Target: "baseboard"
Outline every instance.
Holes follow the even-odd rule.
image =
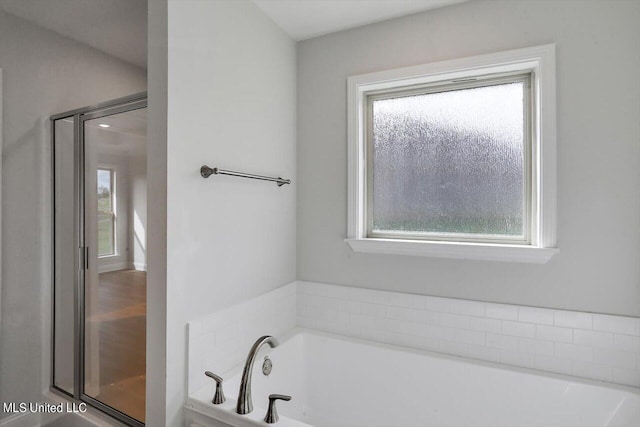
[[[100,261],[99,264],[98,269],[98,273],[104,273],[116,271],[123,270],[130,268],[130,263],[129,263],[125,261],[120,261],[122,262],[115,262],[113,263],[100,265]]]
[[[135,262],[131,264],[132,268],[138,271],[147,271],[147,265],[148,264],[144,263]]]
[[[128,269],[133,269],[137,271],[147,271],[147,267],[146,263],[132,262],[122,261],[103,265],[99,265],[98,270],[99,273],[104,273],[123,270]]]

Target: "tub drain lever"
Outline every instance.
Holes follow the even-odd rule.
[[[216,384],[215,394],[212,401],[213,404],[220,404],[225,402],[226,400],[223,390],[222,385],[223,381],[222,377],[219,376],[209,371],[205,371],[205,375],[215,380]]]
[[[269,424],[276,423],[279,419],[279,417],[276,408],[276,400],[280,400],[289,401],[291,400],[291,396],[278,394],[270,394],[269,397],[269,403],[268,410],[264,419],[265,422]]]

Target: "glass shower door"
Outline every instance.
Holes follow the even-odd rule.
[[[145,418],[146,299],[146,107],[119,112],[103,112],[83,117],[84,177],[84,228],[86,252],[86,263],[84,277],[84,385],[84,395],[99,405],[104,405],[142,423]]]

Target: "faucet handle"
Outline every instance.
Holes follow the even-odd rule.
[[[269,424],[276,423],[279,419],[275,404],[276,400],[290,401],[292,397],[288,395],[276,394],[270,394],[269,397],[269,404],[267,413],[264,419],[265,422]]]
[[[224,394],[222,386],[223,378],[209,371],[205,371],[205,375],[215,380],[216,382],[216,387],[215,394],[212,401],[213,404],[220,404],[225,402],[226,398]]]

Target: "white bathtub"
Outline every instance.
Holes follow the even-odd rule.
[[[322,427],[485,427],[640,427],[640,390],[506,366],[380,344],[307,330],[298,329],[280,341],[281,345],[275,349],[263,348],[254,365],[252,389],[254,412],[243,416],[234,413],[241,372],[239,367],[226,374],[224,387],[227,400],[223,405],[211,405],[214,387],[210,385],[189,397],[186,406],[186,426],[267,426],[263,421],[270,393],[290,394],[294,398],[289,402],[279,401],[277,405],[281,420],[275,425],[281,427],[317,426]],[[273,372],[267,377],[260,372],[265,353],[273,360]]]

